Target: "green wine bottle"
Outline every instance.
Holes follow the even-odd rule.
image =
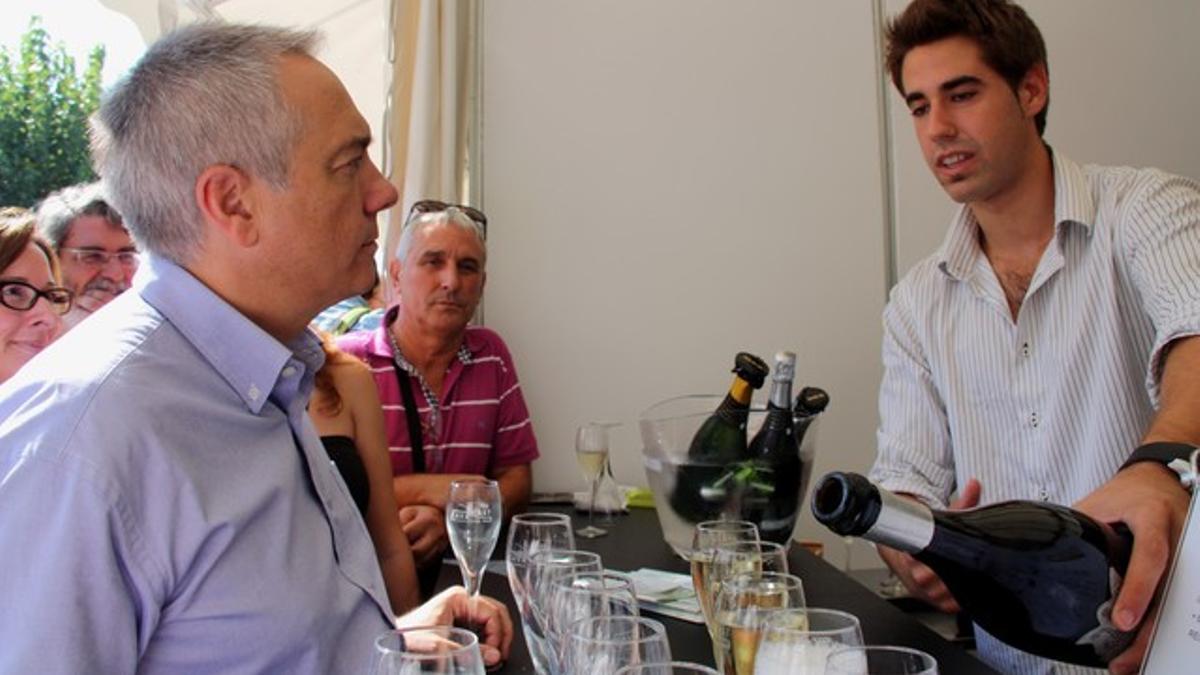
[[[736,355],[733,372],[735,376],[728,393],[714,412],[707,418],[693,437],[688,450],[688,463],[678,466],[675,485],[670,498],[671,506],[678,515],[692,523],[713,519],[719,516],[725,504],[726,487],[716,484],[727,474],[726,465],[746,459],[747,447],[746,427],[753,390],[760,388],[770,371],[767,365],[760,357],[742,351]]]

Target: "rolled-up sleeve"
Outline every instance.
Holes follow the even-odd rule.
[[[884,333],[882,351],[884,374],[879,394],[880,424],[877,433],[878,455],[869,476],[888,490],[914,494],[933,505],[944,506],[954,486],[954,466],[945,404],[939,394],[912,313],[907,305],[904,287],[900,286],[894,292],[884,314]]]
[[[1132,279],[1154,328],[1155,335],[1146,370],[1146,387],[1154,403],[1158,402],[1163,357],[1170,342],[1183,337],[1200,334],[1200,186],[1194,180],[1152,171],[1128,203],[1125,221],[1123,254]]]

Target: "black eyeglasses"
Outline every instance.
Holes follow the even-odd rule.
[[[56,286],[40,289],[24,281],[12,280],[0,280],[0,304],[10,309],[18,311],[30,311],[35,305],[40,297],[46,298],[54,312],[60,315],[65,315],[71,308],[74,294],[68,289]]]
[[[481,210],[465,205],[448,203],[437,200],[420,200],[413,204],[406,220],[406,224],[415,215],[443,212],[452,207],[458,209],[478,225],[486,233],[488,218]]]

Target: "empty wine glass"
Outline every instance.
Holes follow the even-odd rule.
[[[445,513],[447,531],[452,548],[460,567],[464,585],[472,598],[479,594],[483,574],[497,541],[502,521],[502,506],[498,482],[490,480],[470,480],[451,482]]]
[[[562,514],[533,512],[514,516],[510,524],[506,549],[506,564],[510,586],[519,614],[525,639],[532,656],[537,637],[532,628],[536,622],[529,596],[528,580],[531,558],[538,553],[551,550],[570,550],[574,548],[574,537],[569,516]],[[535,656],[535,667],[539,666]]]
[[[764,572],[757,575],[740,575],[723,581],[715,600],[714,611],[717,627],[714,650],[719,657],[717,661],[725,675],[752,675],[759,642],[766,617],[776,610],[802,607],[806,604],[801,580],[795,576],[774,572]]]
[[[715,635],[715,625],[712,619],[712,597],[709,579],[717,548],[722,545],[744,541],[759,541],[759,534],[756,526],[748,521],[730,520],[715,520],[698,523],[693,530],[692,545],[688,557],[690,562],[693,585],[710,633]]]
[[[644,664],[623,667],[614,675],[721,675],[718,671],[703,665],[688,662],[674,661],[676,662]]]
[[[562,657],[563,665],[563,675],[594,675],[598,673],[612,673],[625,666],[647,663],[665,663],[671,660],[665,627],[660,622],[643,617],[618,617],[610,616],[581,619],[570,625],[565,633]]]
[[[594,526],[597,492],[601,477],[607,463],[609,454],[609,428],[617,425],[610,423],[591,422],[578,428],[576,436],[576,457],[585,477],[590,483],[590,497],[588,515],[588,525],[576,531],[577,535],[586,538],[594,538],[606,535],[608,531]]]
[[[938,675],[937,662],[930,654],[914,649],[895,646],[859,646],[840,648],[828,655],[825,673],[829,675]]]
[[[526,637],[528,647],[536,670],[540,673],[550,673],[555,663],[555,647],[550,643],[547,633],[547,626],[549,607],[549,591],[554,579],[582,572],[598,572],[603,569],[599,554],[583,551],[565,551],[552,549],[538,552],[530,559],[525,582],[528,594],[526,599],[529,609]]]
[[[423,674],[446,675],[484,675],[484,667],[477,636],[468,630],[445,626],[392,630],[379,636],[375,642],[375,649],[371,670],[372,675],[414,675]]]
[[[570,625],[581,618],[612,616],[636,616],[640,614],[633,581],[630,576],[619,572],[605,570],[600,572],[581,572],[559,577],[552,582],[547,619],[546,635],[552,646],[554,656],[562,653],[565,632]]]
[[[853,615],[839,610],[816,608],[792,608],[774,612],[766,617],[755,662],[755,675],[821,675],[825,672],[827,656],[836,649],[845,646],[861,646],[863,642],[860,621]]]

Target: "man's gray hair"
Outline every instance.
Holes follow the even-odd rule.
[[[205,22],[178,29],[153,44],[134,68],[105,97],[92,123],[92,149],[98,170],[114,203],[139,247],[183,264],[194,258],[202,239],[205,225],[195,197],[195,181],[207,167],[224,164],[237,167],[282,190],[286,186],[290,155],[300,131],[301,119],[285,102],[278,82],[279,59],[286,55],[311,55],[319,39],[316,32],[268,27]]]
[[[470,232],[475,235],[480,244],[484,258],[482,262],[486,262],[487,252],[486,238],[484,228],[455,206],[451,206],[445,210],[414,214],[405,225],[397,244],[394,257],[403,264],[412,246],[417,233],[429,226],[446,223]]]
[[[62,248],[71,231],[71,227],[75,220],[84,216],[99,216],[113,226],[123,228],[122,216],[108,202],[103,186],[99,181],[70,186],[48,194],[38,205],[36,211],[36,220],[40,234],[51,243],[56,251]]]

